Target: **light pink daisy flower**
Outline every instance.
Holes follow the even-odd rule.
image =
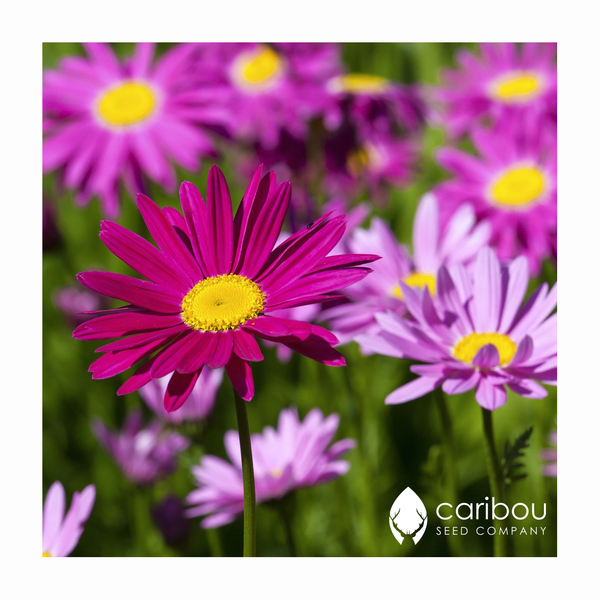
[[[351,465],[339,459],[356,444],[353,439],[345,439],[329,445],[339,426],[339,417],[336,413],[324,418],[320,410],[312,409],[301,422],[295,409],[287,409],[280,412],[277,430],[267,426],[261,434],[252,434],[251,439],[257,504],[281,498],[294,490],[329,482],[346,473]],[[202,528],[219,527],[232,521],[243,512],[243,486],[241,456],[238,434],[234,431],[229,431],[225,434],[224,443],[230,462],[211,455],[203,456],[199,465],[191,469],[199,488],[188,495],[187,502],[194,506],[187,511],[188,517],[209,515],[202,522]]]
[[[49,489],[44,502],[43,513],[43,531],[42,535],[43,557],[66,557],[71,553],[77,544],[83,532],[83,526],[89,517],[95,500],[95,485],[89,485],[81,492],[75,492],[69,509],[65,516],[65,492],[61,483],[56,480]]]
[[[123,181],[132,196],[145,188],[142,175],[146,175],[168,191],[173,191],[176,184],[174,164],[191,171],[199,171],[201,156],[214,156],[213,143],[201,125],[213,125],[224,120],[223,108],[213,102],[207,90],[192,86],[190,55],[194,50],[194,44],[177,45],[154,62],[154,44],[137,43],[132,57],[124,61],[118,59],[108,44],[84,43],[88,57],[71,56],[61,60],[58,69],[44,72],[43,97],[44,119],[43,169],[45,173],[59,168],[62,182],[73,191],[76,204],[85,206],[94,195],[99,197],[104,215],[115,217],[119,214],[119,182]]]
[[[506,387],[527,398],[544,398],[548,392],[539,384],[556,385],[557,368],[556,331],[557,315],[552,313],[556,306],[556,285],[549,292],[547,283],[542,284],[521,307],[529,281],[526,258],[520,257],[505,266],[500,264],[493,250],[486,248],[479,253],[474,265],[472,277],[460,264],[451,268],[441,267],[437,279],[437,303],[433,300],[427,288],[420,294],[404,283],[400,283],[411,320],[401,318],[391,312],[378,314],[376,318],[381,328],[380,333],[359,335],[359,343],[373,352],[394,357],[416,360],[422,363],[410,368],[419,377],[387,395],[386,404],[398,404],[421,397],[439,387],[448,395],[461,394],[475,388],[475,398],[484,409],[494,410],[506,403]]]
[[[465,203],[471,203],[478,219],[487,219],[492,227],[491,244],[495,247],[501,260],[510,259],[522,254],[528,258],[531,274],[538,275],[543,259],[551,256],[555,245],[557,222],[557,158],[556,133],[548,129],[540,130],[535,122],[524,118],[514,117],[503,121],[491,130],[481,128],[473,131],[472,140],[478,155],[473,155],[454,148],[442,148],[437,153],[437,159],[441,166],[454,175],[452,179],[441,183],[433,189],[439,200],[443,218],[448,219],[451,214]]]
[[[442,104],[440,120],[454,138],[486,120],[495,123],[508,114],[527,112],[541,124],[556,126],[557,93],[556,43],[504,43],[500,44],[481,44],[479,57],[466,50],[458,51],[456,58],[461,68],[442,71],[442,84],[434,93],[434,97]]]
[[[368,332],[374,333],[380,328],[375,316],[379,312],[392,311],[401,316],[404,312],[404,303],[401,282],[419,289],[426,286],[433,295],[436,291],[436,274],[441,265],[469,264],[488,242],[490,233],[489,225],[484,222],[476,224],[473,210],[467,204],[460,208],[444,228],[440,227],[437,201],[434,195],[428,193],[421,201],[416,212],[413,229],[413,252],[412,256],[406,247],[398,243],[388,225],[380,218],[373,218],[369,229],[357,229],[347,238],[346,247],[348,252],[375,253],[383,257],[373,265],[373,273],[366,279],[344,290],[347,301],[322,311],[321,318],[329,323],[342,344],[355,340],[357,335]]]

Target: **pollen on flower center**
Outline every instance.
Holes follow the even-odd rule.
[[[494,201],[500,204],[511,206],[520,206],[528,204],[536,200],[543,192],[545,183],[543,174],[538,168],[523,167],[510,170],[498,178],[492,185],[491,192]]]
[[[256,317],[264,310],[265,295],[255,282],[243,276],[234,274],[224,274],[202,280],[191,289],[182,301],[182,319],[192,328],[207,331],[223,331],[236,329],[248,320]]]
[[[53,556],[50,552],[46,551],[43,551],[42,556],[43,557],[53,557]]]
[[[256,50],[245,52],[239,55],[234,64],[234,76],[244,87],[263,88],[273,83],[283,68],[283,61],[277,52],[268,46],[262,46]]]
[[[147,118],[153,111],[155,107],[155,98],[153,92],[145,85],[133,82],[127,82],[106,92],[100,99],[98,106],[99,112],[103,119],[112,125],[123,126],[135,124]]]
[[[403,282],[410,286],[423,288],[427,285],[432,296],[435,294],[436,284],[435,276],[430,274],[414,272],[403,279]],[[403,294],[399,285],[396,285],[393,292],[396,297],[403,299]]]
[[[473,359],[479,350],[484,346],[492,343],[498,351],[500,360],[498,365],[502,366],[510,363],[517,350],[517,346],[513,340],[505,334],[495,333],[478,333],[474,332],[462,338],[453,348],[452,353],[458,359],[466,363],[471,364]]]
[[[353,93],[381,93],[388,89],[389,85],[389,81],[382,77],[376,75],[356,73],[351,73],[334,78],[332,83],[333,91]]]
[[[492,89],[492,94],[498,99],[507,103],[512,103],[525,102],[539,94],[541,87],[541,83],[536,73],[519,72],[504,76],[494,82]]]

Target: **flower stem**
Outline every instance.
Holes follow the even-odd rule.
[[[243,556],[246,557],[256,556],[256,504],[254,475],[251,444],[246,405],[246,403],[234,389],[234,394],[241,452],[243,483],[244,505],[244,524],[243,547]]]
[[[433,393],[440,417],[442,428],[442,435],[444,450],[443,458],[444,460],[444,478],[449,496],[450,501],[453,505],[457,504],[459,494],[458,489],[457,454],[453,430],[452,421],[444,392],[440,388],[436,388]],[[463,556],[462,543],[459,536],[449,536],[449,544],[455,556]],[[449,524],[454,526],[455,518],[452,518]]]
[[[490,484],[491,496],[498,502],[504,502],[504,486],[502,472],[495,446],[492,418],[492,411],[482,408],[482,412],[484,433],[484,442],[486,454],[488,475]],[[499,557],[507,556],[505,537],[500,535],[499,531],[501,523],[497,520],[495,521],[496,533],[494,537],[494,556]]]
[[[290,556],[294,557],[298,556],[293,534],[291,519],[291,513],[288,501],[288,498],[284,497],[276,503],[279,514],[283,525],[284,533]]]

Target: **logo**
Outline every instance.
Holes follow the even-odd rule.
[[[425,506],[417,494],[408,486],[396,499],[391,508],[389,516],[389,522],[392,533],[398,542],[402,545],[405,540],[410,540],[408,544],[416,545],[424,534],[427,526],[427,511]]]

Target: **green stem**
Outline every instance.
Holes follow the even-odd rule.
[[[453,430],[452,421],[444,392],[438,387],[433,393],[440,416],[442,428],[442,438],[445,451],[443,452],[444,466],[444,480],[447,486],[447,492],[450,497],[450,502],[456,506],[458,499],[458,486],[457,455],[454,435]],[[455,556],[462,556],[462,544],[460,536],[449,536],[449,542]],[[454,524],[455,519],[450,520],[450,525]]]
[[[153,526],[150,519],[150,512],[147,495],[149,491],[135,484],[132,496],[133,525],[134,525],[133,531],[136,543],[139,549],[140,556],[150,556],[151,554],[148,542],[148,536],[150,531]]]
[[[298,556],[291,523],[291,515],[287,503],[287,497],[277,501],[277,507],[283,526],[285,536],[290,556],[294,557]]]
[[[484,433],[484,442],[486,454],[488,475],[490,485],[491,495],[497,502],[504,502],[504,488],[502,472],[498,456],[496,452],[495,445],[492,418],[492,411],[482,408],[483,425]],[[494,537],[494,556],[499,557],[507,556],[505,536],[499,535],[499,530],[502,523],[495,519],[496,533]]]
[[[211,556],[216,557],[225,557],[223,550],[220,535],[219,528],[211,528],[205,530],[207,535]]]
[[[243,548],[243,556],[246,557],[256,556],[256,505],[254,475],[250,435],[246,407],[246,403],[234,389],[234,395],[240,443],[242,466],[244,501],[244,525]]]

